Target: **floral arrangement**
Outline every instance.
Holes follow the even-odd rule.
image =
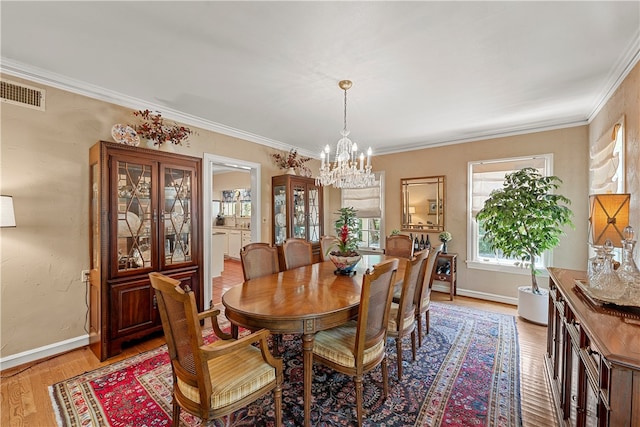
[[[196,133],[187,127],[179,125],[175,123],[167,124],[159,111],[154,113],[147,109],[143,110],[134,111],[133,115],[142,119],[143,123],[135,125],[130,125],[137,133],[142,138],[146,138],[154,141],[154,145],[160,145],[165,142],[169,142],[176,145],[182,145],[182,142],[187,139],[189,135]]]
[[[444,231],[439,234],[439,240],[443,242],[447,242],[451,240],[452,240],[452,236],[450,232],[446,231]]]
[[[312,159],[308,157],[299,156],[296,149],[291,149],[288,154],[284,155],[280,153],[271,154],[275,165],[281,169],[286,170],[292,168],[303,173],[303,175],[307,176],[311,176],[311,170],[304,164]]]
[[[338,236],[332,248],[337,248],[337,250],[331,251],[331,254],[343,256],[357,256],[358,243],[360,242],[360,236],[359,223],[356,216],[356,210],[352,207],[345,207],[338,210],[339,218],[336,220],[335,225]]]

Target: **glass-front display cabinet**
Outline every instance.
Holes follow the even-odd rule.
[[[198,231],[201,226],[198,186],[201,166],[201,159],[175,154],[105,142],[100,142],[90,149],[91,198],[90,205],[91,248],[90,293],[90,341],[92,349],[100,361],[119,353],[123,343],[162,329],[154,291],[148,278],[148,272],[157,271],[180,280],[183,286],[189,286],[194,292],[202,311],[201,268],[201,244]]]
[[[272,204],[273,208],[272,223],[272,243],[279,247],[287,238],[302,238],[312,243],[314,256],[314,261],[318,261],[320,257],[320,238],[323,234],[323,202],[322,187],[315,184],[315,179],[293,175],[282,175],[272,177]]]

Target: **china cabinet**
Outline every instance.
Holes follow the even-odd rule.
[[[640,314],[635,307],[620,307],[596,304],[582,292],[575,280],[585,281],[586,272],[558,268],[549,268],[549,317],[547,333],[547,350],[545,360],[546,373],[550,384],[559,426],[635,427],[640,425]]]
[[[323,196],[322,187],[315,184],[314,178],[288,175],[272,176],[272,204],[273,208],[272,223],[272,242],[281,249],[282,243],[289,238],[302,238],[312,243],[314,262],[318,262],[320,258],[320,238],[323,234]],[[284,269],[284,263],[281,255],[281,269]]]
[[[90,347],[99,359],[104,360],[120,352],[122,344],[162,330],[155,296],[148,277],[148,272],[157,271],[174,278],[194,290],[200,311],[203,307],[201,260],[201,219],[198,186],[201,173],[201,159],[176,154],[100,141],[90,149],[90,252],[91,264],[89,288],[90,298]]]

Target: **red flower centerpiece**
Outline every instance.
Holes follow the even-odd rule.
[[[360,233],[358,220],[355,214],[355,209],[351,207],[346,207],[339,210],[339,217],[335,224],[338,236],[335,242],[329,249],[329,259],[333,262],[336,267],[335,274],[350,275],[355,274],[354,268],[360,260],[361,256],[357,250],[360,239],[359,235]]]

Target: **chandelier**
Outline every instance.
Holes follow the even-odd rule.
[[[365,155],[362,151],[359,155],[357,144],[348,138],[349,132],[347,129],[347,90],[352,87],[352,82],[348,80],[341,80],[338,85],[344,92],[344,126],[341,132],[342,138],[338,141],[333,164],[330,160],[330,147],[328,144],[321,153],[321,165],[318,176],[315,181],[317,185],[327,186],[332,185],[336,188],[357,188],[370,187],[375,184],[375,179],[374,175],[371,171],[371,166],[370,161],[372,152],[371,148],[368,149],[365,163]]]

